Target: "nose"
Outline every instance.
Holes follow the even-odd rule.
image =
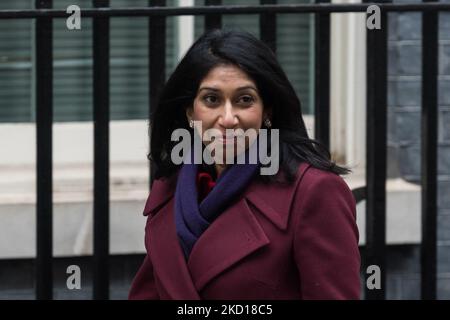
[[[222,127],[226,129],[229,128],[235,128],[239,122],[236,114],[231,103],[228,101],[224,104],[223,112],[220,118],[219,123]]]

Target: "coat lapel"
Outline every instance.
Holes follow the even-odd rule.
[[[298,183],[285,186],[277,184],[264,185],[260,182],[254,181],[246,190],[240,200],[233,204],[218,217],[199,238],[192,249],[188,262],[188,267],[197,290],[201,290],[214,278],[257,250],[270,244],[270,239],[259,222],[255,215],[255,209],[249,208],[252,206],[280,230],[287,230],[289,214]],[[303,164],[299,167],[298,178],[302,177],[307,165]]]
[[[295,182],[289,185],[272,184],[268,185],[264,185],[261,183],[252,183],[245,194],[246,199],[261,213],[277,227],[281,230],[287,230],[289,219],[289,214],[292,210],[292,207],[299,183],[307,169],[310,165],[305,163],[301,163],[297,172],[297,177]]]
[[[270,244],[270,240],[255,215],[255,209],[281,230],[287,229],[291,207],[298,183],[287,186],[271,185],[267,186],[259,182],[253,182],[246,190],[241,198],[222,213],[209,227],[196,242],[186,263],[176,234],[174,206],[174,194],[176,186],[176,177],[170,180],[156,181],[153,187],[154,196],[148,199],[144,213],[155,215],[150,221],[148,228],[150,246],[149,249],[154,267],[160,281],[170,298],[191,300],[200,299],[199,293],[211,280],[255,251]],[[307,165],[301,164],[299,171],[300,178],[306,170]]]
[[[257,220],[252,213],[244,197],[219,216],[214,221],[195,243],[188,260],[188,268],[190,271],[196,287],[199,291],[212,279],[239,261],[253,252],[271,243]]]
[[[174,195],[175,190],[176,186],[177,176],[178,178],[179,171],[170,178],[166,178],[155,180],[154,181],[151,188],[151,196],[147,198],[144,210],[144,215],[151,215],[155,213],[171,199]]]

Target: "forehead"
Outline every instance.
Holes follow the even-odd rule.
[[[203,80],[201,82],[200,86],[205,86],[219,88],[223,86],[231,87],[252,86],[256,87],[254,82],[244,71],[237,67],[233,65],[219,65],[210,70]]]

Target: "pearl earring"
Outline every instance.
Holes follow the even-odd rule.
[[[194,128],[194,121],[192,120],[189,121],[189,126],[192,128]]]
[[[272,125],[271,121],[267,118],[264,120],[264,125],[265,123],[266,127],[270,128]]]

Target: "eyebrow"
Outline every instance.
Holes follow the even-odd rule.
[[[243,86],[236,89],[236,91],[242,91],[247,89],[251,89],[257,92],[258,94],[258,90],[254,87],[250,85],[248,86]],[[202,87],[197,91],[200,92],[202,90],[209,90],[213,91],[218,92],[221,90],[216,88],[210,87]]]

